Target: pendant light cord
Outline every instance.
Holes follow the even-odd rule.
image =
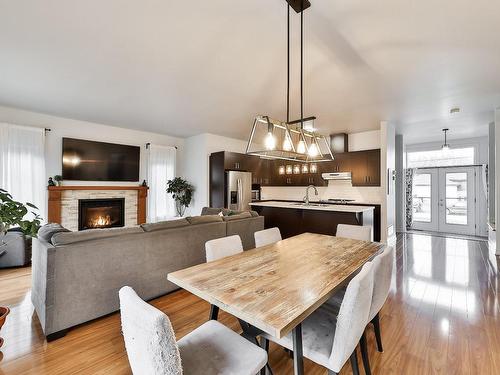
[[[290,119],[290,104],[289,106],[290,98],[290,4],[288,4],[287,21],[287,116],[287,124],[289,123]]]
[[[300,70],[301,68],[300,79],[300,91],[301,91],[300,95],[301,109],[300,108],[301,114],[301,128],[303,128],[303,8],[302,6],[301,17],[301,52],[300,50],[301,58],[301,65]]]

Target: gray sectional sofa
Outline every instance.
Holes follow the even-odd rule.
[[[134,227],[90,230],[78,232],[70,232],[57,225],[51,224],[41,228],[38,239],[33,239],[33,253],[32,302],[48,341],[63,336],[68,328],[119,310],[118,290],[125,285],[132,286],[143,299],[148,300],[165,294],[179,288],[167,280],[167,273],[205,262],[205,242],[209,240],[235,234],[240,235],[245,250],[254,247],[254,232],[264,228],[264,218],[253,211],[228,216],[204,215],[157,223],[145,224]]]

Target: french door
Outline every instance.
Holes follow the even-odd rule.
[[[413,184],[413,228],[423,230],[470,235],[474,235],[476,226],[475,217],[475,182],[474,167],[448,167],[446,168],[436,168],[418,169],[414,175]]]

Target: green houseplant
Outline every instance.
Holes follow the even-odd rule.
[[[54,179],[55,182],[56,180],[57,186],[61,186],[63,179],[61,175],[55,175],[53,179]]]
[[[192,196],[194,191],[194,187],[185,180],[180,177],[175,177],[174,179],[167,181],[167,193],[171,194],[176,204],[176,209],[178,216],[183,216],[186,208],[191,204]]]
[[[0,189],[0,235],[1,237],[0,244],[3,244],[3,237],[7,232],[7,230],[13,227],[19,227],[23,233],[25,235],[30,238],[37,236],[38,229],[40,228],[41,219],[37,212],[38,208],[31,203],[24,204],[13,199],[11,195],[5,189]],[[30,212],[34,217],[30,220],[24,217]]]

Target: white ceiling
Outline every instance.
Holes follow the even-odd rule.
[[[240,138],[247,137],[254,115],[268,114],[277,119],[285,118],[286,48],[286,0],[216,0],[212,1],[118,0],[91,0],[79,1],[57,0],[0,0],[0,104],[78,119],[182,136],[207,132]],[[411,142],[440,137],[443,124],[451,128],[450,135],[468,136],[486,134],[486,124],[493,119],[493,109],[500,105],[500,22],[500,1],[486,0],[391,0],[311,0],[312,6],[305,14],[306,33],[305,50],[305,115],[317,115],[316,126],[325,132],[355,132],[378,128],[381,120],[394,121]],[[298,117],[298,63],[293,63],[293,117]],[[294,58],[298,58],[298,16],[294,15]],[[463,112],[450,118],[449,108],[460,106]]]

